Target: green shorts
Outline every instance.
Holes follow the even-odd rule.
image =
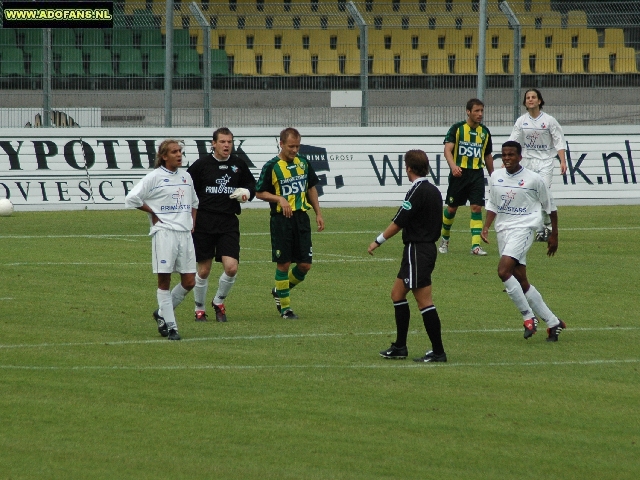
[[[270,226],[272,250],[272,261],[281,264],[292,262],[297,263],[312,263],[312,252],[311,229],[309,215],[303,211],[294,211],[292,218],[287,218],[280,213],[271,216],[270,222]]]
[[[450,173],[448,179],[448,185],[445,203],[449,206],[456,207],[465,205],[468,200],[471,205],[485,206],[485,194],[484,169],[468,169],[462,168],[462,177],[455,177]]]

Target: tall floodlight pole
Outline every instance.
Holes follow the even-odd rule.
[[[204,45],[203,56],[203,92],[204,90],[203,101],[204,125],[206,127],[211,127],[211,69],[210,38],[211,34],[210,30],[210,26],[201,10],[196,3],[192,1],[189,8],[203,30]]]
[[[164,85],[165,127],[172,127],[172,90],[173,68],[173,28],[174,6],[173,0],[167,0],[166,5],[166,33],[165,66]]]
[[[362,98],[361,113],[361,126],[365,127],[368,126],[368,29],[364,19],[353,2],[352,0],[347,3],[347,8],[349,12],[358,26],[360,31],[360,85]]]
[[[51,91],[51,71],[52,67],[51,48],[51,28],[43,28],[43,78],[42,82],[43,94],[43,104],[42,127],[51,127],[51,107],[50,103]]]
[[[478,61],[477,71],[478,69],[477,84],[477,98],[483,101],[485,92],[486,80],[485,70],[486,48],[486,40],[487,6],[487,0],[480,0],[479,5],[479,34],[478,36],[479,40]]]
[[[506,1],[504,1],[498,5],[500,9],[507,17],[510,25],[513,29],[513,43],[514,47],[513,54],[514,58],[513,75],[513,107],[514,123],[520,115],[520,101],[521,79],[521,26],[519,21],[515,14]]]

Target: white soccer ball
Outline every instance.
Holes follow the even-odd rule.
[[[14,206],[10,200],[5,198],[6,199],[0,199],[0,216],[2,216],[6,217],[11,216],[14,210]]]

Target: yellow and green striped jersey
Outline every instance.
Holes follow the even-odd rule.
[[[485,155],[492,153],[492,144],[491,135],[487,127],[482,124],[475,128],[470,127],[466,121],[462,121],[453,125],[449,130],[445,138],[444,143],[454,143],[453,158],[457,166],[467,169],[482,169],[484,166],[484,159]]]
[[[308,160],[302,155],[297,155],[295,159],[291,162],[284,161],[279,157],[275,157],[267,162],[263,167],[258,181],[256,187],[256,191],[264,191],[272,193],[276,195],[286,197],[293,211],[306,211],[312,208],[308,201],[307,196],[308,189],[315,186],[318,182],[318,178]],[[278,203],[270,203],[272,216],[274,214],[281,213],[282,209]]]

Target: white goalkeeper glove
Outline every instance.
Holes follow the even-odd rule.
[[[248,189],[242,188],[238,188],[234,190],[234,191],[230,196],[231,199],[237,199],[238,202],[243,203],[244,203],[249,200],[250,196],[250,192]]]

